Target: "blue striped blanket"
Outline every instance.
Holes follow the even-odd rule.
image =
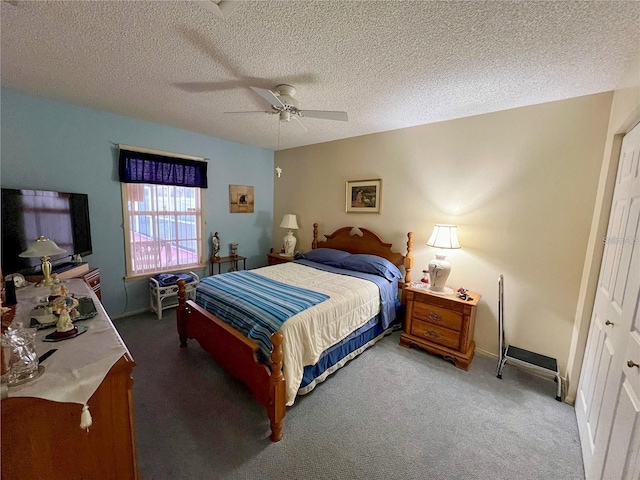
[[[281,283],[248,271],[237,271],[209,277],[202,279],[196,290],[196,302],[210,312],[256,342],[260,347],[265,359],[269,358],[272,346],[270,340],[271,335],[278,330],[287,319],[307,309],[328,299],[328,295]]]

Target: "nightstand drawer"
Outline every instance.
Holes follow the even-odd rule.
[[[437,325],[419,320],[414,317],[412,322],[410,335],[423,338],[430,342],[445,346],[454,349],[458,349],[459,345],[459,333],[450,329],[441,327]]]
[[[435,325],[444,327],[460,332],[463,320],[463,316],[456,312],[439,307],[420,302],[416,300],[413,304],[413,319],[420,320]]]

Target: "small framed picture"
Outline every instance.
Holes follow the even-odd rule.
[[[254,186],[233,185],[229,185],[229,193],[230,213],[254,213]]]
[[[372,179],[370,180],[346,181],[346,213],[381,213],[381,195],[382,179]]]

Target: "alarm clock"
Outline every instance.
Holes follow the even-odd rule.
[[[26,281],[23,275],[19,273],[12,273],[14,274],[10,274],[5,277],[5,281],[12,281],[17,289],[26,286]]]

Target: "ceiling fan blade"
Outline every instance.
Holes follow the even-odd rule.
[[[274,107],[281,108],[285,106],[271,90],[255,87],[249,87],[257,93],[265,100]]]
[[[235,9],[239,4],[241,2],[237,1],[233,1],[223,0],[218,3],[218,7],[219,7],[224,17],[228,17]]]
[[[233,80],[228,81],[212,82],[186,82],[174,83],[173,85],[180,89],[189,93],[199,93],[228,90],[239,88],[245,88],[239,81]]]
[[[315,118],[331,120],[344,121],[348,121],[348,116],[346,112],[338,111],[328,111],[306,110],[300,110],[299,113],[302,117]]]
[[[308,132],[308,130],[305,126],[299,119],[296,115],[293,115],[292,118],[297,121],[300,126],[307,132]]]
[[[270,114],[270,115],[278,113],[279,112],[269,111],[229,111],[227,112],[222,112],[225,114],[259,114],[257,113],[266,114]]]
[[[200,4],[204,8],[210,12],[223,19],[229,16],[238,5],[240,3],[237,1],[228,1],[224,0],[217,2],[210,0],[197,0],[196,3]]]

